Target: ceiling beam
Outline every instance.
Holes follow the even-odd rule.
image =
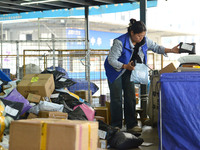
[[[93,0],[94,2],[98,2],[106,4],[112,4],[116,2],[113,0]]]
[[[17,2],[12,2],[8,0],[9,1],[1,0],[0,1],[0,7],[1,5],[1,4],[5,4],[9,5],[13,7],[18,6],[25,7],[29,8],[38,9],[38,11],[42,10],[51,9],[50,7],[48,8],[49,7],[46,8],[38,6],[39,5],[34,6],[30,5],[22,6],[21,3]],[[35,11],[37,11],[36,9]]]
[[[139,2],[141,0],[48,0],[50,1],[44,0],[0,0],[0,10],[0,14],[5,14],[18,13],[29,12],[42,11],[60,9],[69,9],[78,7],[97,6],[105,5],[110,4],[129,3],[135,2]],[[21,4],[25,3],[24,4],[24,5]],[[151,0],[146,0],[149,1]],[[33,2],[32,4],[30,3]],[[10,8],[10,12],[9,10]],[[6,11],[3,11],[4,10]]]
[[[1,3],[0,8],[0,9],[3,8],[1,9],[6,9],[4,8],[18,11],[26,11],[24,12],[29,11],[33,11],[36,9],[32,8],[27,8],[18,6],[14,7],[9,6],[11,5],[6,5],[4,4],[2,5]]]
[[[91,2],[88,2],[84,0],[59,0],[63,2],[68,2],[68,3],[80,5],[80,7],[89,6],[91,5]]]
[[[0,12],[5,13],[15,13],[17,12],[9,9],[5,9],[0,7]]]
[[[59,9],[64,8],[69,8],[78,7],[76,5],[68,4],[70,3],[60,2],[56,2],[52,3],[42,3],[38,5],[45,5],[61,8]]]

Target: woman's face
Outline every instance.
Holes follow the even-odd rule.
[[[146,34],[145,30],[144,32],[134,34],[134,33],[135,32],[131,31],[131,39],[133,43],[140,43]]]

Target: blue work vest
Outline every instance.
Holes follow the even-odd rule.
[[[122,51],[121,55],[118,59],[118,61],[122,62],[124,64],[128,64],[130,62],[133,52],[131,49],[130,43],[129,40],[129,34],[127,33],[125,34],[124,34],[117,38],[116,39],[120,40],[122,43]],[[123,70],[123,67],[119,72],[114,69],[108,62],[108,58],[106,58],[104,65],[106,73],[106,75],[108,79],[111,83],[114,82],[115,79],[120,75]],[[148,48],[146,42],[146,37],[145,39],[145,44],[141,46],[142,50],[144,54],[144,58],[145,64],[147,63],[147,52]]]

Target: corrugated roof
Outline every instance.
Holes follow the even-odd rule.
[[[42,11],[52,10],[61,9],[68,9],[80,7],[95,6],[106,5],[110,4],[127,3],[137,2],[140,0],[0,0],[0,14],[6,14],[21,13],[25,12]],[[150,1],[157,1],[155,0],[147,0]]]

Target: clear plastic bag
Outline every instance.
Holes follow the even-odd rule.
[[[149,69],[145,64],[137,63],[136,64],[134,71],[133,69],[130,79],[130,81],[134,81],[136,83],[144,84],[148,84],[148,73]]]

